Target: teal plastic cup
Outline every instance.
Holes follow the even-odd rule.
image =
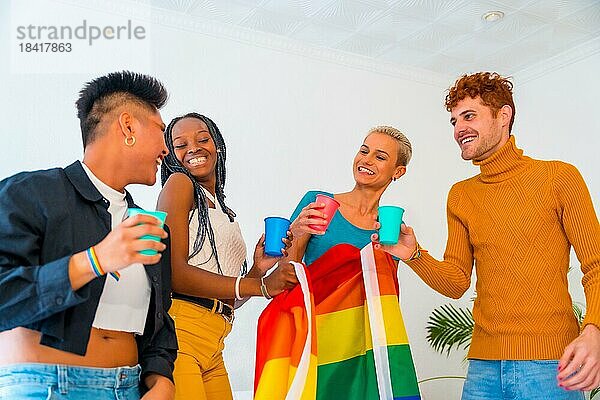
[[[131,217],[140,214],[153,216],[160,220],[160,227],[163,228],[167,213],[162,211],[150,211],[138,208],[128,208],[127,213],[128,217]],[[140,240],[151,240],[159,242],[161,241],[161,237],[152,235],[145,235],[141,237],[140,236]],[[140,251],[141,254],[146,255],[155,255],[159,252],[153,249],[145,249]]]
[[[403,208],[395,206],[380,206],[378,209],[378,220],[380,224],[379,233],[379,243],[386,245],[393,245],[398,242],[404,210]]]
[[[279,257],[283,256],[282,250],[285,246],[284,242],[281,240],[287,236],[287,232],[291,223],[288,219],[280,217],[267,217],[265,220],[265,254],[272,257]]]

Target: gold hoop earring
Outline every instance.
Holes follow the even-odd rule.
[[[136,144],[136,140],[135,136],[125,137],[125,144],[130,147],[134,146],[135,142]]]

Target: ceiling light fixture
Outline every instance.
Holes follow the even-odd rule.
[[[491,11],[487,12],[482,15],[482,19],[487,22],[495,22],[500,20],[505,16],[504,12],[500,11]]]

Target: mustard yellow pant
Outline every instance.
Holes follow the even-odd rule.
[[[221,315],[213,313],[205,308],[183,300],[173,299],[169,313],[174,320],[179,348],[177,358],[175,362],[174,377],[176,391],[175,400],[232,400],[232,393],[222,354],[224,346],[224,340],[231,330],[232,324],[225,320]]]

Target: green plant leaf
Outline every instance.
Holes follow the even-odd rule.
[[[593,389],[590,393],[590,400],[594,398],[599,392],[600,394],[600,388],[595,388],[597,389]]]
[[[472,313],[468,308],[458,308],[449,303],[438,308],[434,309],[430,316],[426,327],[427,335],[427,340],[432,347],[437,351],[443,354],[445,351],[448,356],[453,347],[467,349],[471,342],[472,334],[474,323]]]
[[[573,302],[572,307],[573,307],[573,311],[577,320],[579,325],[581,326],[583,322],[584,318],[584,305],[578,302]]]

